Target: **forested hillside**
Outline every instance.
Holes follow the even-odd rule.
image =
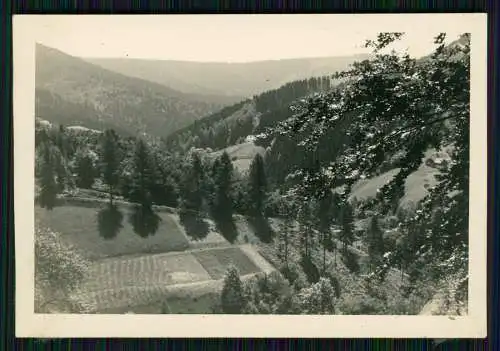
[[[439,292],[443,303],[442,314],[461,314],[467,311],[468,253],[470,36],[466,34],[448,46],[444,45],[445,34],[436,35],[434,53],[423,60],[383,49],[403,33],[382,33],[373,41],[366,42],[375,51],[373,56],[334,76],[297,81],[226,108],[179,131],[166,140],[148,136],[128,137],[109,129],[96,131],[67,128],[37,120],[36,149],[37,205],[50,211],[58,205],[58,197],[102,197],[106,203],[97,214],[101,236],[115,238],[122,228],[123,215],[116,203],[119,199],[134,204],[129,221],[134,233],[143,238],[154,236],[160,226],[157,204],[175,208],[186,230],[199,239],[208,236],[206,218],[213,220],[219,233],[231,244],[253,243],[280,273],[247,282],[240,281],[238,270],[229,267],[212,311],[219,313],[306,314],[415,314]],[[255,152],[247,172],[240,172],[229,155],[238,143],[249,138],[266,147],[266,152]],[[403,198],[415,199],[413,206],[400,206]],[[245,218],[247,226],[243,228],[240,218]],[[254,234],[244,229],[252,227]]]
[[[159,136],[165,136],[216,110],[222,108],[226,103],[235,101],[224,97],[205,96],[183,93],[159,84],[109,71],[78,58],[67,55],[57,50],[36,44],[36,102],[35,109],[37,117],[65,125],[81,125],[86,127],[100,129],[113,128],[121,132],[133,135],[140,131]]]
[[[225,108],[190,125],[174,133],[167,138],[167,142],[170,148],[174,149],[187,150],[192,147],[219,150],[245,141],[248,137],[265,131],[267,127],[274,126],[278,122],[290,117],[290,104],[296,100],[318,91],[325,91],[339,83],[330,77],[324,76],[322,77],[315,77],[303,80],[290,82],[278,88],[264,92],[249,99]]]
[[[463,302],[467,293],[468,252],[469,142],[470,37],[466,34],[448,46],[444,46],[445,33],[435,37],[436,52],[420,61],[405,55],[381,53],[382,48],[401,37],[402,33],[379,34],[378,41],[366,43],[373,47],[377,54],[372,60],[359,62],[350,70],[337,75],[352,81],[341,89],[315,95],[294,107],[294,115],[272,131],[270,135],[286,138],[296,138],[308,165],[295,168],[287,177],[295,179],[288,191],[307,203],[315,198],[321,199],[333,188],[343,187],[340,196],[345,204],[356,181],[376,176],[392,167],[399,167],[397,175],[378,189],[376,198],[359,206],[360,211],[368,210],[387,218],[394,215],[398,217],[396,245],[384,250],[374,276],[382,276],[388,267],[399,266],[409,274],[414,284],[448,284],[456,299]],[[399,203],[405,192],[405,182],[422,164],[426,150],[449,147],[450,163],[442,167],[436,177],[438,181],[415,209],[408,213],[400,212]],[[324,152],[333,140],[337,145],[328,153]]]

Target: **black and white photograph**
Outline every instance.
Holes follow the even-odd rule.
[[[323,322],[323,336],[341,336],[343,328],[356,328],[367,337],[371,328],[399,332],[439,334],[483,335],[486,323],[486,15],[433,15],[385,15],[299,15],[17,16],[14,20],[14,102],[16,221],[17,313],[28,316],[36,335],[71,335],[79,330],[55,331],[85,321],[88,328],[109,327],[121,318],[129,325],[119,333],[136,328],[167,335],[189,335],[171,331],[176,326],[221,328],[208,334],[225,336],[223,317],[237,328],[268,328],[265,335],[274,335],[269,323],[279,323],[280,336],[289,328],[304,336]],[[421,318],[422,327],[413,326]]]

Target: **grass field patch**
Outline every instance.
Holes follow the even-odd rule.
[[[214,280],[223,278],[227,269],[231,265],[235,265],[241,275],[256,273],[260,271],[258,267],[248,257],[239,247],[231,247],[229,248],[217,249],[201,251],[192,254],[199,260],[201,264]]]
[[[97,218],[98,212],[105,204],[94,208],[75,206],[59,206],[50,211],[35,206],[35,218],[40,224],[60,233],[63,240],[77,247],[88,258],[94,260],[109,257],[131,254],[156,253],[185,250],[190,244],[173,217],[175,215],[167,213],[157,213],[161,220],[157,231],[154,235],[143,238],[134,232],[129,222],[129,209],[121,209],[123,216],[122,227],[114,239],[105,239],[99,233]]]

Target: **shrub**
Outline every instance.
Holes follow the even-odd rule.
[[[302,314],[331,314],[335,313],[335,297],[334,290],[329,279],[322,277],[319,281],[308,288],[303,289],[298,293],[298,298],[301,308]]]
[[[63,243],[60,239],[59,235],[47,228],[40,228],[37,222],[35,229],[35,313],[82,313],[90,311],[93,307],[85,299],[80,290],[80,286],[85,276],[90,264],[70,246]]]
[[[279,269],[284,278],[288,280],[289,284],[299,290],[303,288],[307,285],[307,279],[305,275],[300,266],[293,262],[289,262],[288,265],[283,264]]]

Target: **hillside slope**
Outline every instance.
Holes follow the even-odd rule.
[[[271,89],[275,89],[288,82],[316,76],[328,75],[345,69],[354,61],[364,59],[367,55],[362,54],[350,56],[315,58],[291,59],[242,63],[206,62],[194,62],[133,59],[118,59],[88,58],[87,61],[105,68],[122,74],[147,80],[177,89],[186,93],[225,95],[231,97],[238,96],[249,97]]]
[[[69,125],[79,125],[96,129],[111,127],[128,134],[143,132],[158,136],[165,136],[185,126],[198,119],[223,107],[223,102],[213,103],[213,97],[204,97],[199,95],[185,94],[162,85],[112,72],[54,49],[37,44],[36,51],[36,116],[49,121]]]
[[[179,147],[186,150],[192,147],[219,150],[248,141],[248,139],[281,121],[291,116],[290,104],[312,93],[326,90],[339,85],[339,81],[333,79],[329,76],[319,76],[306,79],[289,82],[276,89],[270,90],[238,103],[224,108],[213,114],[196,121],[192,124],[173,133],[168,138],[168,142],[171,148]]]

